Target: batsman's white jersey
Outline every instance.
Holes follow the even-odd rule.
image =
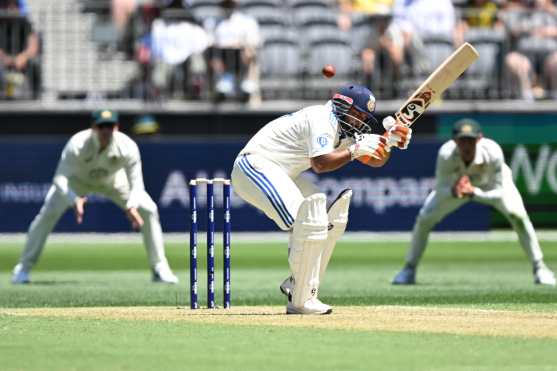
[[[319,283],[323,276],[337,241],[344,231],[347,220],[351,191],[344,192],[335,203],[332,214],[328,212],[326,206],[326,196],[299,174],[311,167],[311,158],[330,153],[339,148],[345,148],[353,142],[348,139],[341,139],[339,123],[333,112],[332,102],[322,105],[311,106],[281,117],[267,124],[254,136],[236,158],[232,173],[232,184],[236,193],[246,201],[262,211],[283,230],[290,231],[289,248],[289,264],[292,276],[284,282],[294,282],[287,309],[287,313],[329,313],[331,308],[317,300]]]
[[[48,192],[41,210],[30,225],[25,246],[20,262],[25,270],[29,270],[39,257],[49,234],[65,211],[73,206],[76,198],[92,193],[96,193],[106,196],[122,209],[137,208],[144,221],[142,233],[152,267],[162,264],[167,264],[157,206],[146,192],[144,187],[139,149],[133,140],[121,132],[115,132],[112,141],[106,149],[100,152],[97,137],[92,129],[88,129],[75,134],[67,143],[62,153],[54,176],[53,183]]]
[[[418,215],[414,228],[411,247],[406,258],[408,263],[415,266],[419,261],[426,246],[429,233],[444,217],[467,202],[477,202],[492,206],[504,215],[509,221],[519,237],[520,243],[532,262],[542,261],[543,256],[534,229],[524,206],[522,198],[513,181],[511,169],[506,165],[501,147],[493,140],[486,138],[481,138],[477,144],[475,157],[470,165],[466,166],[461,159],[456,143],[452,140],[445,143],[439,150],[436,168],[436,187],[428,196]],[[452,193],[452,188],[457,180],[464,175],[468,175],[472,184],[475,188],[474,196],[470,198],[455,198]]]
[[[333,113],[332,102],[326,104],[311,106],[278,118],[264,126],[247,144],[241,151],[234,164],[232,175],[232,181],[235,192],[248,202],[261,210],[283,230],[288,230],[292,227],[299,207],[305,197],[318,192],[315,186],[299,175],[311,167],[311,158],[331,152],[338,148],[346,148],[353,142],[349,139],[340,139],[339,123]]]

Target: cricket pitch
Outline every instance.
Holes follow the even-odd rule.
[[[83,318],[106,320],[126,320],[171,321],[189,323],[223,324],[243,326],[263,326],[296,327],[360,331],[419,332],[480,336],[496,336],[530,338],[557,338],[557,314],[538,312],[432,307],[392,306],[335,306],[333,315],[323,316],[284,315],[285,307],[245,306],[224,310],[209,310],[205,309],[195,310],[171,307],[104,307],[82,308],[28,308],[0,309],[0,315],[9,316]]]

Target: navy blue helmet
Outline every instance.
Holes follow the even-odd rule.
[[[348,85],[343,87],[334,95],[332,100],[334,112],[340,124],[341,129],[343,133],[349,136],[354,136],[355,134],[372,133],[371,125],[377,124],[377,120],[374,116],[376,101],[372,91],[361,85]],[[365,115],[365,119],[363,120],[349,113],[351,108]]]

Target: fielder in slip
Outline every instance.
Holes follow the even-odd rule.
[[[327,314],[332,312],[332,308],[318,300],[318,290],[336,243],[344,232],[348,219],[348,209],[352,193],[350,189],[343,190],[327,209],[325,194],[299,175],[310,168],[317,173],[332,171],[341,167],[356,159],[374,167],[383,166],[388,159],[391,146],[406,150],[411,137],[411,129],[403,125],[397,124],[394,118],[389,116],[382,121],[386,131],[384,135],[371,134],[371,123],[377,123],[374,117],[375,99],[371,91],[363,86],[350,85],[342,88],[327,104],[311,106],[281,117],[267,124],[253,137],[239,154],[233,166],[232,183],[235,192],[246,201],[262,211],[283,230],[290,232],[289,249],[289,262],[291,274],[281,285],[281,291],[288,296],[287,314]]]
[[[17,284],[30,282],[30,270],[39,258],[49,234],[65,211],[70,207],[74,209],[77,223],[81,224],[83,220],[87,193],[96,193],[104,195],[125,211],[134,229],[141,229],[153,273],[153,282],[177,283],[179,279],[172,273],[165,256],[162,233],[157,206],[146,192],[144,187],[139,149],[134,141],[126,135],[118,131],[118,114],[109,110],[101,110],[93,113],[92,128],[75,134],[68,142],[63,151],[51,186],[47,194],[42,208],[29,227],[26,243],[19,262],[13,270],[12,283]]]
[[[436,187],[429,195],[420,211],[415,223],[411,245],[406,258],[406,266],[394,277],[393,284],[415,284],[416,268],[425,249],[430,231],[447,215],[466,203],[473,201],[492,206],[506,217],[518,235],[522,247],[533,265],[534,281],[538,284],[555,285],[556,281],[553,272],[547,268],[543,261],[543,256],[532,224],[529,218],[520,195],[512,179],[511,169],[505,164],[502,150],[498,144],[491,139],[483,138],[479,125],[475,121],[463,120],[456,123],[453,129],[453,139],[445,143],[439,150],[436,168]]]

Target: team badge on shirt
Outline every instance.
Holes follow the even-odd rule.
[[[328,138],[325,136],[319,136],[317,139],[318,144],[323,148],[324,147],[328,144]]]

